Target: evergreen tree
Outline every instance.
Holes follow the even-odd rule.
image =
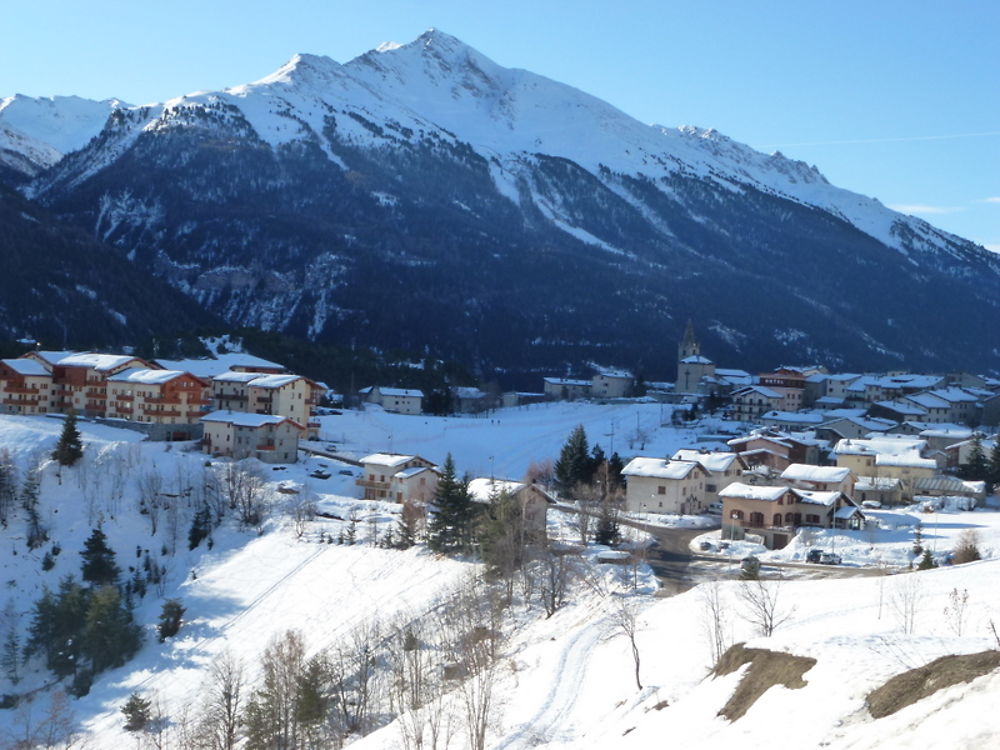
[[[468,492],[468,483],[457,478],[453,459],[450,452],[446,459],[433,501],[435,511],[429,523],[428,544],[433,551],[441,553],[449,553],[467,550],[471,547],[476,510]]]
[[[139,693],[133,692],[121,710],[126,720],[124,726],[126,731],[134,732],[143,730],[151,719],[151,701],[142,697]]]
[[[555,465],[555,471],[558,489],[564,493],[569,493],[578,483],[589,483],[592,472],[591,458],[585,431],[583,425],[578,425],[572,432],[560,452],[560,456]]]
[[[601,503],[600,513],[594,534],[594,540],[596,544],[611,546],[617,545],[620,540],[620,533],[617,509],[609,499]]]
[[[595,444],[591,452],[590,467],[588,474],[587,483],[592,483],[597,473],[602,470],[607,460],[606,455],[599,444]]]
[[[71,575],[61,580],[57,595],[45,588],[42,597],[35,603],[33,616],[24,656],[29,657],[36,653],[43,653],[46,665],[58,678],[74,673],[77,668],[80,654],[80,640],[78,636],[88,608],[88,593]]]
[[[193,550],[198,547],[201,541],[211,533],[211,514],[207,503],[201,506],[194,516],[188,534],[189,550]]]
[[[62,433],[51,457],[63,466],[72,466],[83,456],[83,450],[81,437],[76,425],[76,414],[71,410],[64,420]]]
[[[48,540],[48,535],[41,523],[38,507],[39,493],[39,481],[37,468],[31,468],[26,473],[20,491],[20,503],[27,515],[27,544],[29,549],[36,549]]]
[[[986,480],[989,474],[989,467],[982,443],[982,436],[977,432],[973,438],[972,447],[968,462],[964,464],[960,467],[960,474],[964,479],[977,481]]]
[[[177,599],[168,599],[163,604],[161,613],[159,617],[158,632],[159,640],[162,644],[169,637],[175,636],[179,630],[182,623],[182,618],[186,610],[182,605],[181,601]]]
[[[988,469],[988,480],[994,489],[1000,488],[1000,435],[994,441],[990,454]]]
[[[100,528],[94,528],[90,537],[86,540],[84,550],[80,553],[83,559],[82,574],[82,579],[96,587],[111,584],[117,584],[120,571],[115,561],[115,553],[107,544],[106,536]]]
[[[407,549],[415,545],[417,540],[420,519],[422,514],[420,507],[410,501],[405,501],[402,506],[399,519],[397,525],[397,533],[398,539],[395,546],[401,549]]]
[[[925,549],[922,557],[917,566],[917,570],[925,570],[938,567],[931,554],[930,550]]]
[[[121,666],[138,651],[141,641],[141,631],[138,625],[134,623],[131,611],[126,607],[116,586],[106,585],[93,591],[87,609],[80,638],[81,643],[80,650],[82,655],[89,659],[95,674],[109,668]]]
[[[622,477],[622,472],[625,466],[624,462],[616,451],[608,461],[608,481],[611,489],[624,489],[624,484]]]

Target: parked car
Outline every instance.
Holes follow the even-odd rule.
[[[711,542],[707,541],[702,541],[699,545],[700,551],[709,551],[713,548]]]
[[[317,469],[310,473],[310,477],[323,480],[328,479],[332,476],[329,472],[322,469]]]
[[[816,564],[820,562],[823,552],[817,548],[809,549],[806,556],[806,562]]]
[[[842,562],[842,558],[838,555],[834,553],[822,553],[819,562],[826,565],[840,565]]]
[[[338,471],[338,474],[346,476],[355,476],[354,472],[348,469],[342,469]]]
[[[715,515],[721,515],[723,511],[723,504],[720,502],[713,502],[708,504],[707,509],[707,513]]]

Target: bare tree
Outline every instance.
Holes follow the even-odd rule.
[[[640,692],[643,688],[640,678],[640,654],[636,639],[637,633],[637,605],[635,601],[621,596],[617,601],[614,616],[614,621],[617,627],[628,639],[630,646],[634,664],[634,675],[637,688]]]
[[[963,632],[969,596],[968,590],[963,588],[960,592],[957,588],[953,588],[949,595],[949,603],[945,608],[944,613],[949,626],[957,637],[961,637]]]
[[[908,574],[897,578],[891,597],[891,605],[897,616],[901,628],[905,634],[909,635],[914,632],[918,609],[923,598],[922,583],[918,576],[913,574]]]
[[[421,621],[409,619],[395,626],[392,633],[388,655],[390,674],[390,702],[392,710],[399,715],[397,721],[403,746],[408,750],[421,750],[426,747],[430,750],[447,747],[452,733],[452,714],[447,708],[446,695],[431,658],[438,645],[427,640],[425,635],[436,631]]]
[[[161,495],[163,487],[163,477],[154,466],[146,471],[139,474],[136,480],[136,484],[138,492],[138,507],[140,514],[146,515],[149,520],[151,535],[155,535],[157,531],[162,503]]]
[[[525,474],[525,481],[530,484],[538,484],[544,487],[551,487],[555,480],[555,472],[552,460],[542,460],[530,463]]]
[[[210,668],[207,682],[203,689],[204,701],[199,722],[200,733],[205,740],[207,750],[233,750],[241,737],[241,716],[243,705],[245,680],[243,663],[228,651],[223,651],[213,662]]]
[[[266,483],[259,473],[237,463],[227,462],[221,465],[217,475],[221,492],[229,509],[236,511],[241,525],[247,527],[251,526],[259,528],[267,517],[269,501],[269,495]]]
[[[781,580],[770,582],[758,579],[741,581],[739,595],[745,609],[743,616],[747,621],[754,625],[762,636],[770,637],[776,628],[788,621],[794,613],[794,609],[784,609],[779,606],[780,593],[782,584]]]
[[[377,650],[380,644],[380,625],[376,620],[358,626],[329,653],[333,707],[336,717],[335,723],[342,734],[365,734],[373,728],[373,718],[382,695],[382,675],[377,668]]]
[[[541,550],[536,559],[530,566],[529,574],[534,573],[538,593],[547,619],[553,616],[565,603],[572,571],[570,554],[557,554],[550,546]]]
[[[711,657],[713,665],[718,663],[722,656],[732,644],[731,633],[728,620],[729,612],[722,595],[722,585],[718,580],[702,585],[699,589],[702,602],[702,619],[710,647]]]

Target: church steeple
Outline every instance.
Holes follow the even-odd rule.
[[[688,357],[700,355],[700,345],[695,335],[693,323],[689,318],[683,338],[678,347],[678,362],[682,361]]]

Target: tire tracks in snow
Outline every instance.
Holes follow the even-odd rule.
[[[562,646],[555,672],[549,678],[550,688],[538,710],[526,721],[493,746],[494,750],[512,750],[523,747],[532,747],[558,739],[569,741],[574,737],[557,738],[553,736],[556,732],[566,733],[568,724],[564,721],[575,707],[579,696],[579,689],[593,653],[599,645],[613,635],[614,626],[608,621],[607,615],[602,615],[598,620],[581,629]]]

